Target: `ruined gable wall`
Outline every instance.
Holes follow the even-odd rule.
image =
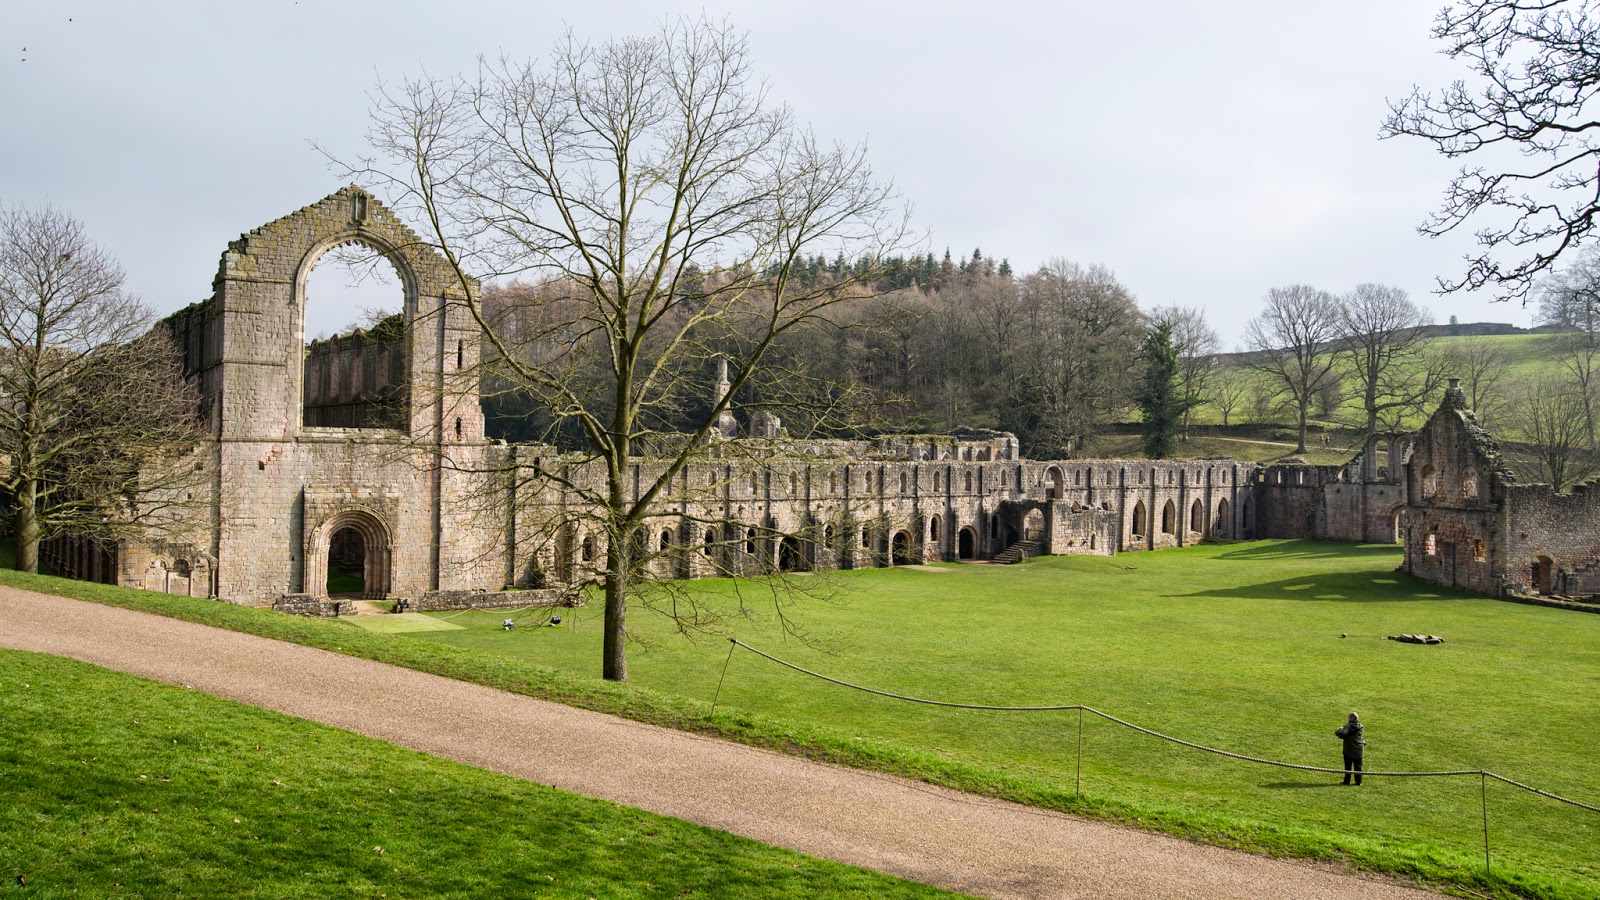
[[[1416,436],[1406,468],[1407,505],[1404,571],[1433,584],[1484,593],[1498,593],[1506,565],[1503,517],[1510,480],[1462,399],[1459,388],[1452,385],[1443,403]]]

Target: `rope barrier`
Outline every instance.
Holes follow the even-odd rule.
[[[939,707],[1008,712],[1071,711],[1085,712],[1161,740],[1209,753],[1248,762],[1302,771],[1345,775],[1345,769],[1305,765],[1251,756],[1211,747],[1167,735],[1082,704],[1031,706],[1006,706],[964,703],[928,699],[871,688],[819,673],[771,655],[733,638],[729,638],[731,643],[777,664],[818,679],[851,689],[892,699]],[[1368,771],[1360,774],[1367,777],[1432,777],[1475,776],[1485,779],[1490,778],[1541,796],[1594,812],[1600,812],[1600,808],[1536,788],[1484,769],[1428,771]]]

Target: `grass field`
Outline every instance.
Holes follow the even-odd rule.
[[[505,777],[214,697],[49,656],[0,651],[0,896],[403,897],[933,897],[952,894],[771,847],[717,831]]]
[[[1501,350],[1507,370],[1499,388],[1503,391],[1518,381],[1547,374],[1560,374],[1561,341],[1571,336],[1554,334],[1510,334],[1481,336],[1475,339]],[[1364,425],[1364,419],[1360,398],[1347,377],[1346,395],[1332,422],[1317,420],[1317,424],[1354,427]],[[1198,426],[1221,423],[1221,413],[1211,403],[1205,403],[1195,410],[1193,420]],[[1465,337],[1439,336],[1427,340],[1428,352],[1445,352],[1453,345],[1469,339]],[[1440,398],[1434,397],[1419,414],[1411,417],[1404,425],[1408,428],[1418,428],[1436,406]],[[1248,400],[1234,410],[1230,420],[1235,423],[1254,422]],[[1247,384],[1263,383],[1266,376],[1246,372]],[[1292,413],[1279,412],[1273,415],[1274,421],[1287,422],[1293,419]],[[1235,454],[1242,459],[1267,459],[1249,454],[1248,447],[1243,454]],[[1181,448],[1185,455],[1198,456],[1202,454]],[[1293,425],[1279,425],[1280,430],[1293,430]],[[1245,397],[1252,396],[1248,388]]]
[[[1593,699],[1600,676],[1600,618],[1437,591],[1393,573],[1398,549],[1303,542],[1264,542],[1102,558],[1043,558],[1021,567],[953,566],[859,572],[838,579],[842,601],[791,609],[812,645],[785,636],[770,618],[740,624],[737,636],[770,652],[837,677],[897,693],[980,704],[1029,705],[1084,703],[1180,738],[1251,755],[1326,767],[1340,764],[1334,730],[1352,708],[1368,723],[1369,769],[1396,770],[1487,769],[1588,802],[1600,801],[1600,712]],[[1083,786],[1093,802],[1216,840],[1277,852],[1325,852],[1376,867],[1471,882],[1483,863],[1479,779],[1371,779],[1359,790],[1337,787],[1335,776],[1256,766],[1184,749],[1091,718],[1084,732]],[[1071,797],[1076,771],[1076,715],[954,711],[896,702],[814,681],[741,651],[732,658],[720,709],[816,726],[886,745],[922,748],[959,765],[1018,779],[1047,796]],[[1600,815],[1490,784],[1490,833],[1497,870],[1534,895],[1590,896],[1600,893]],[[599,666],[599,613],[581,610],[560,626],[501,631],[502,613],[470,613],[449,618],[465,629],[417,636],[586,675]],[[692,643],[671,637],[666,622],[636,613],[631,673],[637,685],[710,701],[727,655],[725,640]],[[759,608],[760,587],[718,579],[693,585],[714,603],[730,605],[737,589]],[[1408,645],[1384,639],[1403,632],[1432,632],[1448,639],[1441,647]]]
[[[810,601],[792,610],[815,646],[785,637],[767,616],[737,626],[741,639],[816,669],[892,691],[1001,705],[1082,702],[1177,736],[1240,752],[1312,764],[1338,765],[1334,729],[1352,707],[1369,723],[1370,768],[1487,768],[1590,803],[1600,796],[1594,691],[1600,679],[1600,617],[1436,591],[1394,574],[1397,549],[1302,542],[1261,542],[1096,558],[1042,558],[1019,567],[949,566],[856,572],[832,577],[838,602]],[[0,571],[0,581],[311,645],[647,721],[1263,852],[1331,858],[1488,894],[1559,898],[1600,896],[1600,817],[1490,783],[1494,877],[1484,880],[1477,779],[1371,780],[1359,790],[1334,787],[1329,776],[1260,767],[1176,748],[1090,718],[1086,726],[1082,798],[1074,797],[1076,716],[980,713],[907,706],[816,682],[743,653],[734,657],[716,716],[706,713],[730,645],[716,637],[689,644],[643,612],[634,613],[633,684],[600,682],[598,611],[565,609],[563,626],[536,628],[538,612],[520,612],[521,629],[500,631],[501,612],[439,615],[464,629],[430,634],[375,634],[342,622],[301,619],[230,605]],[[758,611],[771,599],[757,583],[709,580],[692,585],[717,603],[731,604],[737,588]],[[1427,648],[1386,641],[1384,635],[1417,631],[1442,634],[1448,643]]]

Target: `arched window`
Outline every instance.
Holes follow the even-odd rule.
[[[1175,504],[1170,500],[1165,503],[1162,513],[1162,532],[1166,534],[1175,534],[1176,529],[1175,514]]]
[[[1189,532],[1203,532],[1203,528],[1204,508],[1200,500],[1196,499],[1192,504],[1190,514]]]
[[[901,494],[906,493],[908,488],[908,474],[902,471],[899,475],[899,490]]]
[[[1436,556],[1437,548],[1437,538],[1435,534],[1430,532],[1425,535],[1424,540],[1424,553],[1429,556]]]
[[[1428,465],[1423,468],[1421,478],[1421,491],[1422,495],[1425,499],[1434,497],[1437,493],[1438,485],[1438,478],[1437,473],[1432,465]]]
[[[756,530],[752,528],[747,530],[745,546],[745,553],[753,555],[757,552],[756,535]]]
[[[1132,513],[1131,534],[1136,537],[1143,536],[1146,532],[1146,524],[1147,512],[1143,501],[1141,500],[1136,503]]]
[[[969,493],[973,491],[973,474],[969,471],[964,474],[963,485],[963,490]]]
[[[932,542],[938,542],[940,538],[940,520],[939,516],[933,516],[930,518],[929,537]]]
[[[585,536],[581,544],[580,557],[583,562],[592,562],[595,557],[595,544],[593,536]]]
[[[666,551],[670,549],[671,545],[671,534],[670,530],[663,530],[660,534],[658,547],[660,551]]]
[[[1478,497],[1479,493],[1479,486],[1478,475],[1475,469],[1467,468],[1462,478],[1461,489],[1463,497],[1469,499]]]
[[[943,490],[942,472],[935,472],[933,478],[933,487],[936,492]]]
[[[799,480],[797,474],[791,473],[789,477],[789,491],[791,496],[798,496],[800,492],[799,487]]]
[[[716,530],[708,528],[704,533],[702,549],[702,554],[708,556],[711,554],[713,547],[716,542]]]

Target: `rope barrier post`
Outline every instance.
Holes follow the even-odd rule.
[[[730,647],[728,656],[725,662],[711,706],[710,712],[710,716],[714,717],[720,694],[733,653],[737,646],[737,640],[730,638]]]
[[[1480,778],[1482,814],[1484,841],[1485,873],[1486,879],[1491,877],[1490,858],[1490,847],[1487,812],[1487,771],[1480,771]]]
[[[1079,798],[1081,791],[1081,779],[1083,736],[1083,708],[1080,704],[1078,708],[1077,760],[1075,786],[1075,799]]]

